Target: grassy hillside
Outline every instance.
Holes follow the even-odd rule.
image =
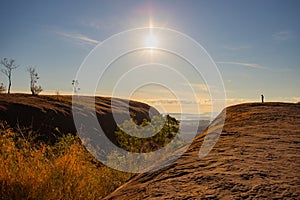
[[[33,130],[41,134],[36,139],[54,143],[62,134],[70,133],[75,135],[77,131],[74,124],[72,109],[72,96],[53,95],[51,96],[44,95],[36,96],[25,94],[13,94],[9,95],[5,94],[0,94],[0,120],[6,121],[12,128],[25,128]],[[111,141],[116,142],[116,139],[114,133],[117,127],[112,115],[111,102],[111,98],[107,97],[95,97],[95,106],[97,117],[102,128]],[[149,109],[152,108],[148,105],[140,102],[130,101],[130,107],[129,111],[133,114],[138,122],[142,122],[145,119],[149,119],[149,115],[156,115],[160,113],[154,109]],[[126,100],[118,99],[114,99],[115,105],[114,111],[117,115],[121,116],[128,112],[125,105]],[[94,97],[82,97],[85,98],[94,98]],[[81,116],[85,116],[83,112]]]
[[[73,121],[71,96],[34,96],[21,94],[13,95],[0,95],[0,199],[101,199],[110,193],[129,179],[133,175],[115,170],[105,166],[94,158],[85,148],[76,134],[76,132]],[[116,122],[113,120],[111,111],[110,98],[100,97],[95,97],[96,107],[99,123],[109,136],[114,136],[118,141],[119,145],[123,147],[129,140],[140,141],[136,138],[128,137],[121,130],[116,127]],[[130,112],[133,113],[134,119],[137,123],[148,124],[149,115],[159,115],[156,110],[149,111],[150,106],[142,103],[130,101]],[[127,112],[124,99],[114,99],[118,102],[115,106],[116,112],[121,115]],[[158,145],[162,145],[165,143],[164,136],[171,133],[167,130],[159,133],[157,139]],[[136,151],[140,151],[142,147],[146,150],[150,149],[149,142],[141,140],[143,146],[136,146]],[[168,118],[173,121],[177,125],[175,118]],[[115,155],[111,155],[116,160]]]
[[[92,157],[85,149],[77,137],[69,134],[62,137],[58,138],[56,143],[50,145],[43,143],[36,143],[30,136],[26,136],[26,130],[15,131],[4,122],[0,122],[0,199],[54,199],[100,199],[111,192],[131,177],[131,174],[120,172],[104,166]]]

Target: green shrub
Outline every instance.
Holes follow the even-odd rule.
[[[154,151],[163,147],[166,145],[175,137],[179,130],[179,121],[172,117],[168,115],[164,117],[160,115],[153,117],[151,123],[145,120],[139,125],[144,128],[143,129],[136,125],[136,121],[135,123],[132,119],[126,121],[118,126],[118,130],[115,132],[119,146],[125,150],[132,152],[136,152],[143,153]],[[151,137],[145,138],[140,138],[146,131],[150,134],[156,134]],[[127,133],[134,133],[137,137],[130,135]],[[126,129],[126,132],[122,131]]]

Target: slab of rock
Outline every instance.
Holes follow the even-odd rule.
[[[104,199],[209,199],[299,199],[300,195],[300,104],[278,103],[249,103],[228,107],[226,110],[226,120],[220,137],[213,149],[206,157],[200,159],[198,155],[204,136],[212,133],[206,130],[195,139],[187,152],[176,161],[170,165],[157,171],[137,175]],[[218,117],[210,126],[213,128],[219,126],[220,118],[225,117],[224,111]]]

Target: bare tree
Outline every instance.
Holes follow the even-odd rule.
[[[42,92],[43,89],[42,88],[40,85],[38,87],[36,84],[38,80],[40,77],[39,78],[37,71],[36,73],[35,68],[31,67],[30,67],[26,70],[29,72],[30,76],[30,88],[32,95],[37,95],[41,92]]]
[[[4,69],[1,69],[1,72],[5,74],[8,78],[9,83],[8,84],[8,94],[10,94],[11,84],[11,80],[12,70],[17,68],[20,66],[14,64],[15,60],[11,59],[4,58],[0,63],[3,65]]]

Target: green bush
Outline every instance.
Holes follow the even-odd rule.
[[[160,149],[166,145],[175,137],[179,130],[179,121],[172,117],[168,115],[164,117],[161,115],[153,117],[151,123],[145,119],[139,126],[135,125],[138,124],[132,120],[128,120],[118,126],[118,130],[115,132],[117,140],[119,146],[125,150],[132,152],[142,153],[151,152]],[[139,138],[146,132],[150,134],[156,134],[151,137],[145,138]],[[137,137],[130,135],[127,133],[134,133]]]

